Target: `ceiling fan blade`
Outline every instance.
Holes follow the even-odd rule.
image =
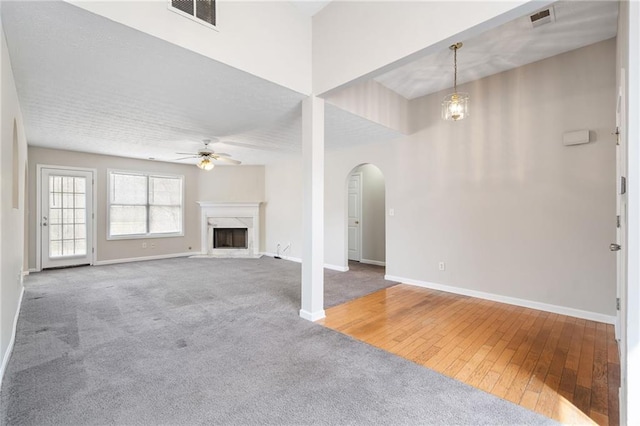
[[[177,152],[174,154],[179,155],[196,155],[198,154],[191,153]]]
[[[214,155],[211,157],[215,160],[223,161],[226,162],[237,165],[241,164],[241,161],[235,160],[227,157],[217,156],[219,155]]]
[[[176,159],[173,160],[175,161],[189,159],[198,158],[197,156],[191,155],[192,156],[178,158]]]
[[[231,154],[225,153],[220,153],[216,152],[214,155],[222,157],[231,157]]]

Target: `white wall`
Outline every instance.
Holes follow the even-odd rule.
[[[405,98],[391,90],[374,80],[367,80],[331,94],[324,100],[342,109],[363,117],[369,120],[398,131],[404,134],[410,133],[409,124],[409,101]]]
[[[387,68],[397,61],[407,62],[418,56],[444,48],[456,41],[470,37],[543,7],[551,1],[442,1],[334,1],[313,17],[313,91],[317,94],[322,94],[382,68]]]
[[[362,172],[362,221],[361,225],[362,239],[361,261],[365,263],[385,263],[385,187],[384,176],[380,170],[375,165],[369,164],[365,164],[355,169],[354,172]],[[346,184],[345,186],[345,196],[346,194]]]
[[[30,183],[29,196],[30,213],[29,220],[29,262],[30,268],[35,268],[37,247],[36,240],[37,219],[36,214],[36,183],[37,164],[97,168],[96,189],[94,193],[97,198],[96,224],[97,228],[96,255],[98,263],[125,259],[191,253],[199,253],[201,245],[200,236],[200,212],[196,201],[248,201],[255,202],[264,200],[264,168],[260,166],[227,166],[217,167],[209,172],[202,171],[193,165],[187,165],[126,158],[34,147],[29,147],[29,179]],[[183,237],[153,238],[154,247],[142,248],[143,239],[107,240],[106,216],[107,206],[107,172],[108,168],[115,169],[184,175],[185,179],[185,233]]]
[[[24,245],[24,215],[25,211],[24,188],[24,170],[27,159],[27,149],[24,128],[13,75],[3,30],[0,22],[0,56],[1,78],[0,92],[1,100],[0,112],[1,118],[0,145],[0,172],[1,184],[0,209],[0,383],[8,359],[13,341],[15,322],[22,291],[22,276]],[[16,123],[18,148],[17,163],[18,170],[15,174],[14,149],[14,119]],[[17,185],[18,195],[18,208],[14,208],[12,198],[15,183],[14,174],[18,179]]]
[[[219,166],[208,172],[203,172],[197,173],[198,181],[198,192],[197,201],[203,201],[228,202],[260,202],[264,200],[265,194],[265,170],[264,166]]]
[[[277,244],[281,244],[282,249],[291,242],[291,247],[285,256],[301,260],[302,254],[302,158],[295,158],[265,166],[265,202],[264,206],[265,224],[263,228],[265,233],[263,252],[276,254]]]
[[[365,163],[376,164],[383,173],[386,185],[386,207],[395,209],[395,217],[387,217],[386,274],[416,281],[428,282],[573,309],[608,321],[615,312],[615,257],[607,249],[615,237],[615,143],[611,135],[615,122],[615,40],[603,42],[464,85],[461,89],[470,93],[472,101],[470,118],[460,122],[445,122],[440,119],[441,92],[412,101],[415,127],[421,129],[412,135],[390,142],[357,147],[326,153],[325,196],[325,263],[346,267],[346,212],[345,179],[355,166]],[[592,143],[566,148],[562,143],[563,132],[586,128],[592,131]],[[274,202],[270,207],[278,211],[278,221],[283,224],[300,216],[293,203],[281,210]],[[300,180],[292,168],[286,176],[291,181]],[[446,271],[438,271],[439,261],[446,261]]]
[[[217,29],[215,30],[169,10],[167,0],[150,1],[68,1],[75,5],[123,24],[252,74],[302,93],[311,93],[311,19],[303,15],[295,5],[286,1],[217,1]]]

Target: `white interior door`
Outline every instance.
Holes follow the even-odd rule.
[[[361,189],[362,173],[354,173],[349,176],[348,187],[348,260],[361,261],[361,218],[362,214],[361,209]]]
[[[627,339],[623,337],[626,330],[626,287],[627,245],[627,195],[626,184],[627,168],[626,123],[625,119],[626,113],[625,106],[626,102],[625,97],[625,70],[621,69],[620,84],[616,113],[616,131],[617,137],[616,150],[617,208],[617,218],[616,241],[609,249],[615,250],[617,254],[617,293],[618,303],[616,331],[616,337],[620,343],[624,344]],[[619,347],[621,354],[625,353],[625,347]]]
[[[88,264],[93,264],[93,171],[47,168],[42,167],[40,171],[40,238],[41,268],[49,268]]]

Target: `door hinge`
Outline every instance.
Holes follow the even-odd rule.
[[[622,195],[626,193],[627,189],[626,181],[626,177],[625,176],[621,176],[620,185],[620,194]]]
[[[95,253],[95,248],[92,247],[92,253]]]
[[[620,222],[620,215],[617,215],[616,220],[616,227],[619,228],[620,228],[621,223]]]
[[[620,301],[620,298],[616,298],[616,308],[619,312],[621,303]]]
[[[613,133],[616,137],[616,145],[619,145],[619,138],[620,140],[619,136],[620,134],[619,127],[616,127],[615,132]]]
[[[96,218],[95,217],[95,215],[93,212],[92,214],[92,219]]]

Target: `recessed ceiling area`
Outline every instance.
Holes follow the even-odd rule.
[[[528,14],[487,32],[473,39],[463,40],[463,47],[458,53],[458,85],[515,68],[614,37],[617,33],[618,1],[559,1],[550,6],[555,16],[555,21],[533,28]],[[448,48],[375,77],[376,81],[408,99],[413,99],[453,87],[453,54]]]

